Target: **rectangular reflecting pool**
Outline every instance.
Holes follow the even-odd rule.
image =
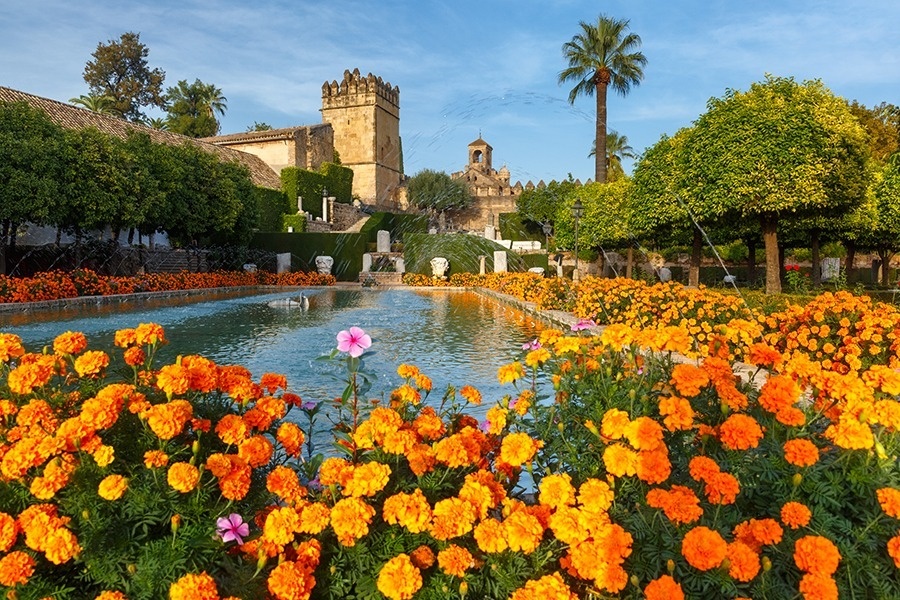
[[[264,371],[286,374],[290,390],[307,400],[326,401],[340,394],[342,387],[334,366],[315,359],[330,352],[336,345],[336,333],[355,325],[369,332],[374,344],[364,359],[365,368],[378,376],[369,397],[384,398],[402,382],[395,370],[400,363],[414,364],[434,381],[431,399],[438,401],[448,386],[474,385],[485,397],[480,414],[505,394],[513,393],[512,385],[499,386],[496,369],[520,357],[522,344],[534,338],[542,326],[522,312],[472,292],[452,290],[372,290],[326,288],[303,290],[310,303],[305,311],[295,304],[300,291],[235,296],[187,302],[183,299],[157,300],[145,305],[94,305],[63,311],[0,315],[0,331],[18,334],[29,351],[38,351],[66,330],[85,332],[91,349],[103,349],[116,356],[122,351],[112,346],[114,331],[147,322],[161,323],[170,342],[158,353],[157,366],[174,361],[178,355],[200,354],[221,365],[238,364],[249,368],[257,380]]]

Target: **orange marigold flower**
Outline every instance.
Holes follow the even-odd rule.
[[[490,553],[497,553],[502,552],[508,548],[507,542],[504,536],[504,530],[503,525],[500,521],[491,518],[480,521],[474,530],[474,537],[479,547],[483,552]]]
[[[622,444],[617,443],[609,445],[604,451],[603,459],[607,472],[614,476],[618,477],[631,476],[636,474],[637,470],[637,453]]]
[[[662,509],[667,518],[675,524],[691,523],[696,521],[702,516],[703,512],[699,505],[699,500],[692,490],[684,486],[674,485],[669,491],[659,488],[650,490],[647,495],[647,505],[655,508]]]
[[[727,544],[718,532],[703,526],[698,526],[688,532],[685,536],[682,543],[681,552],[689,564],[698,570],[705,571],[718,567],[726,557],[727,549]]]
[[[776,349],[764,342],[758,342],[751,345],[747,351],[745,360],[750,364],[762,367],[776,367],[782,363],[782,354]]]
[[[20,551],[14,551],[0,558],[0,585],[7,587],[13,587],[20,584],[26,584],[34,572],[35,560],[27,553]]]
[[[565,544],[572,545],[584,541],[590,537],[590,520],[594,518],[591,514],[579,509],[566,506],[563,506],[556,509],[549,519],[549,527],[553,532],[556,538]]]
[[[164,451],[157,450],[146,451],[144,455],[144,463],[147,468],[157,468],[167,466],[169,457]]]
[[[328,506],[322,503],[314,503],[304,506],[301,512],[301,521],[300,532],[316,535],[325,529],[330,524],[330,510]]]
[[[278,600],[308,600],[316,583],[315,577],[313,575],[315,568],[300,561],[292,561],[288,560],[281,563],[274,568],[267,579],[267,586],[270,593]]]
[[[21,339],[18,335],[6,333],[0,333],[0,362],[4,363],[8,362],[12,359],[19,358],[25,354],[25,349],[22,344]]]
[[[870,426],[864,423],[858,421],[852,417],[841,418],[837,424],[830,425],[824,432],[824,436],[833,441],[835,445],[847,450],[871,449],[874,445],[875,440]]]
[[[663,422],[669,431],[688,430],[693,426],[694,412],[689,401],[685,399],[673,396],[674,397],[662,397],[659,401],[659,408],[660,414],[664,417]]]
[[[487,412],[486,418],[488,425],[487,432],[492,435],[500,435],[506,426],[508,421],[508,409],[498,405],[490,408]]]
[[[335,457],[331,457],[324,460],[321,465],[319,471],[319,478],[320,482],[323,486],[334,485],[345,485],[352,476],[354,466],[344,459]]]
[[[474,558],[468,550],[454,544],[452,544],[445,549],[440,551],[437,556],[437,561],[439,566],[446,574],[457,577],[464,577],[467,570],[474,566]]]
[[[92,377],[100,374],[109,364],[109,357],[104,351],[88,351],[75,358],[74,367],[79,376],[84,377]]]
[[[518,510],[507,517],[503,522],[504,536],[510,549],[515,552],[522,552],[528,555],[537,548],[543,536],[544,530],[539,520],[531,514],[523,510]]]
[[[391,469],[389,465],[376,462],[369,462],[355,467],[349,480],[344,485],[342,492],[343,496],[364,497],[371,497],[383,489],[387,485],[391,473]]]
[[[887,546],[888,553],[892,558],[897,568],[900,568],[900,535],[896,535],[888,541]]]
[[[112,463],[114,459],[114,448],[107,445],[102,445],[93,453],[93,457],[98,466],[105,467]]]
[[[93,600],[127,600],[127,598],[122,592],[116,591],[103,591]]]
[[[795,564],[801,571],[823,575],[831,575],[837,570],[841,557],[838,549],[833,542],[825,537],[810,535],[799,539],[795,544],[794,555]]]
[[[726,555],[729,562],[729,574],[733,579],[743,582],[750,582],[759,572],[761,567],[759,555],[749,546],[739,541],[728,544]]]
[[[661,446],[659,449],[651,451],[643,450],[637,453],[636,474],[639,479],[647,483],[654,484],[658,484],[664,482],[669,476],[671,472],[671,466],[665,446]]]
[[[396,494],[386,499],[383,506],[383,518],[387,523],[399,525],[406,528],[412,533],[419,533],[427,530],[432,517],[431,508],[421,489],[417,488],[411,494],[401,493]]]
[[[81,552],[81,548],[77,542],[76,537],[70,530],[60,527],[49,532],[44,539],[42,543],[46,558],[51,562],[57,565],[64,564],[76,556]]]
[[[781,521],[786,526],[796,530],[801,527],[805,527],[810,522],[812,514],[809,508],[800,502],[790,501],[784,504],[780,512]]]
[[[532,460],[537,450],[543,447],[543,442],[532,438],[526,433],[517,432],[507,435],[501,443],[500,457],[503,462],[514,467],[520,466]]]
[[[156,386],[170,397],[172,396],[185,394],[190,388],[190,371],[182,364],[164,365],[157,375]]]
[[[4,512],[0,512],[0,553],[5,553],[9,551],[15,543],[18,535],[19,529],[17,522],[12,516]]]
[[[276,508],[267,514],[263,527],[262,540],[283,546],[293,541],[295,533],[299,532],[301,528],[301,516],[294,508],[288,507]]]
[[[437,440],[446,432],[446,428],[442,420],[436,413],[432,407],[425,407],[412,423],[413,427],[418,435],[423,439],[428,440]]]
[[[267,437],[260,435],[255,435],[241,442],[238,448],[238,456],[246,460],[249,465],[254,468],[262,466],[268,463],[274,451],[273,443]]]
[[[174,400],[168,403],[153,405],[145,413],[148,425],[157,436],[164,440],[169,440],[182,432],[185,425],[193,415],[191,404],[184,400]]]
[[[227,414],[221,418],[215,429],[216,433],[223,442],[230,445],[239,443],[246,439],[249,433],[249,429],[246,424],[240,416],[235,414]]]
[[[283,390],[287,389],[287,380],[285,375],[272,373],[264,373],[261,377],[260,382],[260,386],[270,394],[274,394],[279,388]]]
[[[704,482],[721,471],[717,463],[711,459],[705,456],[697,456],[692,458],[689,464],[689,471],[692,478],[696,481]]]
[[[190,464],[185,462],[177,462],[169,467],[167,475],[167,480],[170,486],[181,493],[187,493],[193,490],[199,481],[199,471],[196,466]]]
[[[632,421],[625,427],[624,434],[633,448],[637,450],[655,450],[664,445],[663,440],[663,430],[659,423],[648,417],[643,416],[637,418]]]
[[[163,329],[160,325],[152,323],[141,323],[134,331],[134,335],[135,343],[139,345],[144,345],[163,344],[167,343]]]
[[[400,554],[387,562],[378,573],[377,584],[378,590],[391,600],[410,600],[417,591],[422,587],[423,582],[420,570],[415,567],[407,554]]]
[[[670,575],[662,575],[662,576],[650,582],[644,589],[646,600],[684,600],[684,594],[680,585]]]
[[[170,600],[219,600],[220,597],[214,579],[204,571],[199,574],[189,574],[185,575],[175,582],[171,584],[169,591]]]
[[[100,483],[98,489],[98,493],[101,498],[110,501],[114,501],[120,498],[124,494],[128,487],[128,480],[122,476],[115,473],[104,478]]]
[[[510,600],[578,600],[578,596],[569,589],[559,573],[555,572],[553,574],[547,575],[537,580],[528,580],[523,587],[517,590],[510,596]]]
[[[134,367],[142,366],[146,360],[146,355],[142,348],[134,346],[126,349],[123,356],[125,364]]]
[[[670,382],[671,381],[680,394],[689,398],[696,396],[700,393],[701,389],[709,384],[710,380],[708,373],[704,370],[696,366],[686,363],[681,363],[676,365],[673,369]]]
[[[594,514],[605,512],[610,508],[614,499],[614,492],[606,482],[593,478],[586,480],[580,487],[577,499],[580,506],[587,512]]]
[[[402,364],[397,367],[397,372],[400,377],[407,380],[411,379],[415,379],[420,373],[419,369],[414,365],[406,364]]]
[[[301,454],[303,445],[305,441],[305,436],[300,427],[293,423],[289,422],[285,422],[278,426],[276,434],[276,439],[282,446],[287,455],[293,457],[297,457]]]
[[[790,464],[799,467],[806,467],[814,465],[819,459],[819,450],[812,442],[806,439],[794,439],[785,442],[784,447],[785,460]]]
[[[817,573],[806,573],[800,580],[799,590],[804,600],[838,600],[839,595],[836,583],[830,576]]]
[[[900,518],[900,490],[893,488],[884,487],[877,490],[876,492],[879,503],[884,513],[893,518]]]
[[[301,486],[297,473],[292,469],[283,465],[279,465],[272,470],[267,476],[266,484],[267,490],[276,495],[284,501],[290,504],[295,503],[305,497],[307,493],[306,489]]]
[[[783,409],[793,406],[800,397],[800,389],[793,379],[787,376],[782,375],[770,376],[760,390],[758,401],[761,406],[766,410],[772,413],[777,413]]]
[[[545,477],[541,480],[539,487],[539,500],[541,504],[556,508],[567,506],[571,506],[575,504],[575,489],[571,483],[571,477],[565,473],[560,474],[552,474]]]
[[[410,553],[410,558],[414,566],[420,569],[429,569],[434,563],[436,558],[431,548],[425,545],[421,545]]]
[[[86,336],[80,332],[68,331],[59,335],[54,339],[53,346],[54,352],[61,354],[75,355],[80,353],[86,349],[88,344]]]
[[[10,372],[7,377],[7,384],[12,392],[17,394],[24,395],[30,394],[36,388],[42,387],[47,384],[53,376],[55,369],[55,357],[46,357],[51,360],[43,359],[30,363],[24,363],[20,364]]]
[[[602,418],[600,431],[603,437],[613,440],[617,440],[625,435],[625,430],[630,422],[630,418],[627,412],[617,409],[609,409]]]
[[[480,392],[475,388],[469,385],[464,385],[460,390],[460,395],[465,398],[468,403],[474,405],[480,405],[482,401],[482,396]]]
[[[727,505],[734,503],[740,490],[740,486],[737,478],[728,473],[720,472],[709,477],[705,482],[704,491],[709,502],[716,504]]]
[[[340,543],[345,546],[355,546],[356,540],[367,534],[371,520],[375,513],[375,509],[357,497],[350,497],[338,501],[331,510],[331,525]]]
[[[430,392],[432,388],[432,380],[424,374],[418,374],[415,379],[415,384],[417,388],[425,391]]]
[[[125,348],[137,344],[136,333],[135,328],[125,328],[127,329],[116,330],[114,337],[114,344],[116,347]]]
[[[746,450],[757,447],[763,436],[763,430],[754,418],[741,414],[733,414],[720,425],[719,434],[719,438],[724,446],[731,450]]]
[[[433,538],[440,540],[447,540],[464,535],[472,531],[474,523],[478,516],[475,507],[468,501],[455,497],[451,497],[437,502],[432,511],[432,522],[428,528]]]

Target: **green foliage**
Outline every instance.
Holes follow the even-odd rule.
[[[258,231],[283,231],[283,216],[295,216],[296,207],[290,205],[287,195],[281,191],[255,186],[254,193],[258,218]]]
[[[222,91],[212,84],[206,84],[197,79],[191,85],[185,80],[180,80],[175,87],[167,88],[166,97],[168,105],[168,113],[167,124],[170,131],[194,138],[215,136],[219,131],[220,126],[215,114],[224,115],[227,99],[222,95]]]
[[[513,213],[500,213],[498,216],[498,222],[501,239],[516,241],[538,241],[544,244],[545,238],[540,225],[531,221],[523,221],[519,212]]]
[[[628,199],[629,188],[631,184],[629,180],[621,180],[609,184],[595,183],[578,188],[571,196],[571,202],[559,206],[556,219],[557,227],[555,238],[558,245],[567,248],[574,248],[574,218],[572,214],[572,205],[577,198],[584,205],[584,214],[579,220],[579,249],[591,249],[606,248],[629,245],[633,235],[631,224],[631,211]]]
[[[524,190],[516,199],[516,207],[521,220],[531,222],[540,225],[544,223],[555,223],[559,206],[567,201],[577,187],[570,173],[568,179],[558,182],[554,180],[544,187],[536,187],[530,190]]]
[[[366,252],[367,237],[359,233],[340,233],[307,232],[303,233],[256,233],[249,244],[251,248],[262,249],[277,253],[290,253],[292,262],[291,267],[292,271],[316,271],[315,260],[316,256],[330,256],[335,260],[331,272],[339,281],[357,281],[362,268],[362,255]]]
[[[301,233],[306,232],[307,224],[306,214],[301,213],[299,214],[283,214],[282,219],[281,232],[287,232],[290,227],[293,233]]]
[[[86,64],[83,75],[92,95],[109,97],[114,100],[111,109],[114,113],[132,121],[142,121],[144,116],[141,110],[144,106],[166,107],[162,88],[166,73],[160,69],[150,69],[147,59],[150,50],[140,41],[140,33],[126,32],[120,36],[120,40],[109,40],[106,44],[100,43],[92,54],[93,59]]]
[[[447,173],[424,169],[409,179],[408,186],[408,196],[410,204],[420,209],[441,212],[450,209],[463,209],[471,205],[473,200],[464,182],[460,180],[454,180]]]
[[[302,207],[304,211],[309,213],[315,218],[322,218],[322,198],[327,182],[325,176],[319,173],[295,167],[285,167],[281,172],[282,189],[286,195],[289,201],[302,197]]]
[[[259,122],[255,121],[252,125],[248,126],[246,130],[248,132],[254,132],[269,131],[274,128],[266,122]]]
[[[506,250],[503,246],[482,237],[463,234],[406,234],[404,238],[404,253],[406,272],[432,275],[430,261],[436,257],[445,257],[450,263],[449,274],[468,273],[480,273],[480,256],[486,256],[486,272],[493,272],[493,253],[497,250]],[[508,271],[526,271],[525,263],[520,255],[506,251]]]
[[[325,177],[325,186],[329,196],[335,197],[336,201],[345,204],[351,204],[353,199],[352,196],[353,170],[347,167],[342,166],[338,163],[330,162],[326,162],[321,165],[319,172]]]

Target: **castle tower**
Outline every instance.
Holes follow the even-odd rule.
[[[468,164],[468,168],[475,169],[488,174],[492,173],[492,147],[480,137],[468,145],[468,151],[469,155]]]
[[[334,133],[334,147],[339,154],[342,165],[354,170],[353,192],[366,203],[383,205],[390,204],[394,190],[399,186],[402,176],[402,151],[399,132],[399,88],[371,74],[362,77],[358,69],[344,71],[343,81],[325,82],[322,87],[322,121],[331,125]]]

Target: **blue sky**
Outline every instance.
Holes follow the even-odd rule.
[[[568,88],[557,85],[557,75],[565,66],[560,47],[579,31],[578,21],[594,21],[601,13],[630,20],[631,30],[641,36],[647,61],[644,81],[625,98],[609,95],[609,127],[625,135],[637,153],[695,120],[704,111],[709,98],[722,96],[728,88],[744,90],[767,74],[822,80],[835,94],[871,106],[885,101],[900,105],[900,3],[895,0],[755,0],[614,0],[605,2],[573,0],[497,0],[437,2],[426,0],[315,1],[305,0],[117,0],[7,0],[0,5],[0,84],[62,101],[88,92],[81,74],[97,45],[133,30],[150,49],[149,63],[166,71],[166,86],[197,78],[220,87],[229,102],[221,133],[242,132],[256,120],[278,127],[320,123],[321,83],[342,77],[344,69],[371,72],[400,87],[401,123],[406,173],[411,174],[425,168],[454,172],[465,166],[468,144],[480,135],[493,146],[494,166],[508,165],[514,181],[563,179],[568,173],[584,181],[592,176],[593,97],[567,104]]]

